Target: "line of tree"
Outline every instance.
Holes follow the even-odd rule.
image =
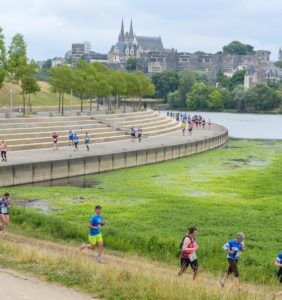
[[[14,35],[8,49],[6,49],[4,36],[2,28],[0,26],[0,88],[2,88],[4,81],[8,78],[12,83],[16,82],[20,85],[23,102],[23,113],[26,114],[26,101],[28,97],[28,99],[30,110],[31,108],[31,99],[30,95],[37,93],[40,89],[36,79],[36,74],[38,70],[38,67],[34,60],[29,60],[27,56],[27,47],[22,34],[18,34]]]
[[[79,60],[76,65],[72,67],[65,65],[50,68],[49,75],[47,79],[51,86],[53,91],[59,94],[58,110],[63,116],[64,112],[64,95],[67,93],[75,95],[81,99],[81,111],[83,111],[83,104],[86,99],[89,100],[89,109],[92,110],[94,99],[97,100],[97,110],[99,110],[100,99],[108,105],[108,110],[112,110],[120,107],[120,101],[125,100],[129,98],[136,103],[136,108],[141,107],[143,96],[152,96],[156,92],[150,78],[146,77],[142,72],[137,71],[135,72],[119,71],[109,68],[101,63],[95,62],[90,64],[82,60]]]

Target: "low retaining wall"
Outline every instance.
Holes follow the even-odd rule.
[[[179,158],[207,151],[225,144],[228,139],[228,132],[225,128],[221,133],[215,136],[197,141],[184,143],[180,144],[153,148],[115,153],[103,155],[60,160],[19,164],[8,166],[4,166],[0,168],[0,187],[10,186],[37,182],[71,177],[81,175],[91,174],[124,168],[133,167],[161,162],[168,160]]]

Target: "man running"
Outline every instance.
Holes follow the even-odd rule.
[[[90,150],[89,146],[90,142],[90,136],[88,132],[86,132],[85,137],[85,144],[88,152]]]
[[[3,139],[0,145],[1,154],[2,162],[7,162],[7,152],[8,148],[7,145]]]
[[[74,147],[75,147],[74,151],[78,151],[78,146],[79,138],[75,132],[73,138]]]
[[[274,265],[275,263],[275,266],[279,267],[279,269],[277,275],[279,282],[282,283],[282,252],[280,253],[279,253],[276,259]]]
[[[89,238],[89,244],[85,244],[85,243],[80,246],[80,253],[82,253],[84,249],[86,249],[95,250],[96,246],[97,243],[98,247],[98,254],[97,259],[98,263],[103,263],[103,239],[101,233],[101,226],[102,226],[106,225],[106,220],[105,222],[102,218],[101,212],[102,208],[99,204],[95,208],[95,212],[93,216],[91,217],[88,225],[89,231],[88,240]]]
[[[183,120],[181,126],[182,132],[184,137],[185,133],[186,127],[186,122],[187,121]]]
[[[130,128],[131,142],[134,142],[135,141],[136,131],[135,133],[135,129],[133,126]]]
[[[182,240],[180,244],[181,252],[180,260],[181,262],[181,267],[178,273],[178,276],[180,276],[184,273],[185,273],[190,264],[193,271],[193,279],[194,281],[196,277],[198,272],[198,262],[196,254],[196,252],[199,248],[195,240],[196,239],[197,231],[196,226],[195,228],[194,226],[189,228],[187,234]]]
[[[68,132],[69,136],[69,146],[72,145],[73,145],[73,143],[74,131],[71,129],[69,129],[69,134]]]
[[[138,139],[140,143],[142,140],[142,129],[140,126],[138,129]]]
[[[192,135],[192,132],[194,124],[195,123],[191,122],[190,123],[188,127],[189,135]]]
[[[235,277],[234,282],[235,282],[235,286],[239,291],[239,277],[238,264],[240,255],[245,249],[244,243],[245,235],[241,232],[237,234],[235,239],[228,242],[223,246],[223,249],[228,252],[228,253],[227,257],[229,266],[227,270],[224,275],[224,277],[220,282],[221,286],[224,287],[226,281],[229,275],[233,273]]]
[[[58,150],[58,137],[59,137],[57,133],[55,131],[52,136],[53,142],[53,148],[54,152],[56,150]]]

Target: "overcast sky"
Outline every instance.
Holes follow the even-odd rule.
[[[124,19],[126,30],[129,25],[132,16],[135,35],[161,36],[165,47],[170,48],[174,47],[180,51],[194,52],[198,50],[209,52],[216,52],[232,40],[239,40],[253,45],[257,49],[266,49],[272,51],[272,59],[276,60],[279,47],[282,46],[282,0],[132,0],[0,0],[0,25],[3,29],[8,43],[13,35],[19,32],[24,34],[28,47],[28,56],[37,60],[57,56],[62,56],[70,49],[73,42],[80,42],[87,40],[91,42],[93,51],[107,53],[112,44],[116,43],[122,17]]]

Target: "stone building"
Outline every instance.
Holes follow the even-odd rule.
[[[136,58],[140,59],[142,55],[147,54],[152,51],[163,51],[164,49],[161,38],[159,37],[136,36],[134,33],[133,28],[132,20],[131,20],[129,32],[125,32],[123,20],[122,21],[121,28],[118,39],[117,43],[111,47],[111,49],[108,54],[108,62],[110,63],[125,64],[130,57]]]

